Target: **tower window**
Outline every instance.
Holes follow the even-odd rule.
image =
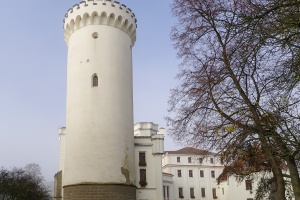
[[[92,87],[98,87],[98,76],[96,74],[92,76]]]
[[[96,39],[98,38],[98,33],[96,32],[95,31],[92,35],[93,38]]]
[[[139,166],[146,166],[146,157],[145,152],[139,152]]]
[[[141,187],[145,187],[147,185],[146,178],[146,169],[140,169],[140,183]]]

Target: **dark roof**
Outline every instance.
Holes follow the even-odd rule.
[[[176,151],[165,151],[165,153],[172,154],[185,154],[200,155],[214,154],[214,153],[204,150],[197,149],[192,147],[186,147],[181,149],[180,149]]]

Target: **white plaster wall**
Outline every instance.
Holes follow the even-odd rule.
[[[66,132],[66,128],[64,127],[60,127],[59,130],[59,146],[60,144],[59,150],[60,154],[59,159],[59,171],[63,171],[64,167],[65,159],[65,144]]]
[[[242,199],[248,200],[246,199],[248,198],[252,198],[254,199],[256,188],[257,190],[257,184],[258,182],[254,180],[252,184],[252,190],[246,190],[246,186],[245,181],[240,182],[236,181],[236,180],[234,176],[230,176],[228,181],[225,181],[220,184],[220,188],[225,188],[224,196],[222,193],[220,196],[221,198],[219,199],[223,200]]]
[[[161,169],[162,164],[163,144],[163,135],[157,135],[157,124],[142,122],[144,123],[139,123],[135,124],[135,133],[134,131],[135,137],[135,164],[136,172],[137,200],[163,200],[163,188],[162,167]],[[139,183],[140,179],[140,175],[139,173],[140,169],[146,169],[146,176],[147,184],[145,187],[141,187]],[[146,166],[139,166],[139,152],[145,152],[146,156]]]
[[[111,26],[101,25],[90,25],[76,30],[71,36],[69,40],[67,78],[67,113],[66,121],[68,129],[68,134],[66,138],[66,157],[65,162],[64,185],[76,184],[85,182],[106,183],[126,183],[126,179],[120,170],[123,167],[129,170],[131,184],[135,183],[134,165],[133,130],[132,70],[131,45],[131,39],[126,33],[119,29]],[[91,87],[92,74],[97,74],[99,78],[99,87]],[[96,39],[91,36],[96,31],[100,36]]]
[[[162,200],[162,179],[161,160],[161,156],[157,155],[156,156],[152,154],[152,148],[151,137],[147,137],[143,136],[144,137],[135,137],[135,145],[136,143],[135,150],[135,154],[136,158],[135,160],[136,172],[135,170],[136,176],[136,185],[138,189],[137,190],[137,200]],[[146,187],[141,187],[139,183],[140,179],[140,169],[146,169],[146,177],[147,183]],[[146,162],[147,166],[139,166],[139,152],[145,152],[146,154]]]
[[[161,154],[162,156],[164,152],[164,135],[160,134],[154,134],[156,135],[152,135],[151,138],[153,144],[152,149],[153,154],[159,154],[161,159],[160,160],[159,165],[161,169],[162,163],[162,158]]]
[[[178,191],[181,186],[183,188],[183,192],[184,200],[188,200],[213,199],[212,188],[216,188],[218,200],[220,198],[221,192],[220,188],[217,184],[216,178],[219,176],[223,169],[223,167],[220,163],[216,162],[214,164],[210,164],[208,158],[208,162],[205,161],[202,165],[199,164],[197,158],[200,156],[177,154],[179,155],[173,154],[165,154],[163,160],[164,164],[163,171],[167,173],[174,174],[173,179],[174,197],[173,195],[174,200],[180,200]],[[190,188],[194,188],[195,197],[194,199],[190,198]],[[205,188],[205,192],[206,194],[204,199],[201,195],[201,188]],[[204,170],[204,178],[200,177],[200,170]],[[211,178],[211,170],[215,171],[215,178]],[[182,177],[178,177],[177,170],[181,170]],[[193,170],[193,177],[189,177],[189,170]],[[188,163],[188,157],[192,157],[192,163]],[[177,157],[180,157],[180,163],[177,163]],[[213,155],[210,156],[213,157]]]
[[[134,135],[137,136],[149,136],[156,135],[158,131],[158,125],[151,122],[139,122],[134,125]]]
[[[169,199],[164,199],[167,200],[174,200],[174,193],[175,195],[174,191],[173,176],[174,175],[168,174],[163,174],[163,186],[168,186],[169,188]],[[166,195],[167,197],[167,194]]]

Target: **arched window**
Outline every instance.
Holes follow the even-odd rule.
[[[92,76],[92,87],[98,87],[98,76],[96,74]]]

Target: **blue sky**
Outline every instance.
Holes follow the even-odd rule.
[[[0,104],[0,165],[9,168],[14,166],[22,167],[29,163],[38,163],[42,168],[42,172],[47,180],[52,180],[54,174],[57,170],[59,157],[58,126],[65,126],[66,80],[67,47],[63,38],[63,18],[68,9],[80,1],[74,0],[53,0],[49,1],[33,0],[2,1],[0,9],[1,24],[0,35],[0,65],[1,69],[0,78],[0,89],[1,93]],[[176,52],[173,48],[169,35],[172,26],[176,24],[176,19],[171,16],[170,9],[171,0],[119,0],[132,9],[138,19],[137,40],[133,50],[134,92],[134,122],[141,122],[150,121],[166,127],[164,118],[167,114],[167,103],[170,89],[175,87],[177,81],[174,78],[177,72],[179,61],[176,57]],[[173,143],[172,139],[165,137],[165,150],[174,150],[180,148]]]

